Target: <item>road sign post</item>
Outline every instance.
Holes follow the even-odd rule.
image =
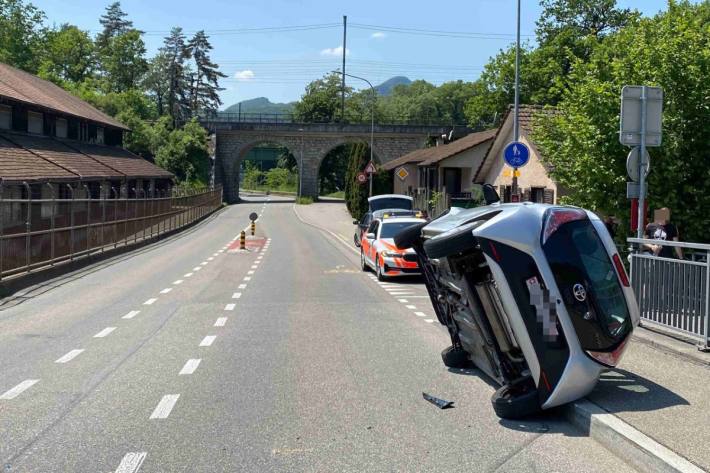
[[[369,175],[369,195],[371,198],[373,191],[373,175],[376,171],[376,167],[373,161],[371,160],[367,165],[365,168],[364,172]]]
[[[517,178],[519,174],[518,168],[525,166],[529,162],[530,156],[529,148],[523,143],[518,141],[514,141],[509,143],[504,150],[504,160],[513,170],[511,201],[513,195],[518,195],[518,191]]]
[[[368,181],[366,180],[368,179],[366,174],[362,172],[360,172],[356,177],[357,182],[362,185],[363,184]]]

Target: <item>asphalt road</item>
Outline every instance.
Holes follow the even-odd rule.
[[[524,422],[498,421],[489,405],[493,387],[476,372],[450,372],[440,363],[439,352],[449,344],[419,283],[411,280],[382,285],[358,269],[358,256],[340,238],[300,221],[291,203],[261,200],[232,206],[186,232],[126,256],[119,257],[3,302],[0,312],[0,460],[5,472],[203,472],[526,471],[625,472],[631,468],[568,424],[555,412]],[[244,253],[229,249],[252,210],[261,213],[255,238]],[[440,410],[422,399],[422,390],[456,402],[454,409]]]

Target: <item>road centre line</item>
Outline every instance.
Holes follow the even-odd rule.
[[[192,276],[195,273],[190,272],[183,275],[184,278],[188,278]]]
[[[406,299],[399,299],[397,300],[401,303],[408,303],[408,300]]]
[[[95,334],[93,338],[103,338],[107,336],[117,328],[115,327],[107,327],[102,330],[96,334]]]
[[[251,269],[257,269],[258,267],[256,264],[254,265],[253,266],[252,264]]]
[[[232,299],[237,299],[241,298],[242,293],[238,292],[235,292],[234,294],[233,292]]]
[[[145,305],[151,305],[157,301],[157,298],[151,298],[147,300],[142,304]]]
[[[193,267],[193,271],[199,271],[203,268],[199,266],[194,268]]]
[[[253,270],[249,270],[247,273],[247,274],[252,275],[256,272]]]
[[[0,400],[10,400],[15,398],[23,392],[28,389],[39,381],[39,379],[27,379],[4,393],[0,396]]]
[[[137,310],[133,310],[129,312],[126,315],[122,316],[122,319],[131,319],[140,313],[141,312]]]
[[[179,285],[183,283],[185,281],[181,279],[180,279],[175,281],[171,284],[175,285]]]
[[[232,311],[235,309],[236,305],[237,304],[231,303],[227,304],[226,304],[224,308],[225,311]]]
[[[215,322],[213,326],[216,327],[221,327],[225,326],[228,319],[227,317],[219,317]]]
[[[242,280],[246,281],[250,281],[251,279],[251,277],[247,276]]]
[[[180,395],[181,394],[171,394],[165,395],[163,397],[154,410],[149,419],[163,419],[167,418],[170,414],[176,403]]]
[[[135,473],[139,470],[145,459],[147,455],[147,452],[128,452],[123,458],[114,473]]]
[[[207,261],[212,261],[215,259],[213,258],[215,257],[211,256],[207,258]]]
[[[244,289],[248,286],[245,284],[240,284],[238,287],[238,289]]]
[[[425,319],[424,321],[427,323],[432,323],[435,321],[431,319]]]
[[[416,306],[412,305],[406,305],[406,308],[412,310],[416,310]]]
[[[76,357],[84,351],[84,349],[75,349],[70,351],[55,361],[55,363],[67,363]]]
[[[420,317],[427,317],[427,314],[417,311],[419,312],[414,312],[414,314]]]
[[[203,338],[199,345],[201,347],[206,347],[211,346],[214,341],[217,337],[213,335],[208,335]]]
[[[182,375],[193,374],[198,367],[201,361],[201,359],[189,359],[185,364],[179,373],[179,375]]]
[[[204,266],[208,264],[208,262],[206,261],[204,261],[199,264],[202,266]]]
[[[160,294],[166,294],[172,291],[173,288],[166,288],[162,290],[161,289]]]
[[[220,253],[216,252],[211,256],[215,257],[219,255],[218,254]]]

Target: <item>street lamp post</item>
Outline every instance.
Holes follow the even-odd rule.
[[[368,79],[339,71],[331,71],[334,73],[341,74],[341,75],[361,80],[367,83],[371,89],[372,94],[371,117],[370,149],[370,162],[373,162],[374,127],[375,107],[376,93],[375,89]],[[372,172],[369,175],[369,196],[372,197],[373,187],[373,181]]]
[[[304,130],[303,128],[299,128],[298,132],[299,131],[301,136],[300,159],[298,178],[299,180],[298,199],[302,196],[303,167],[304,157],[304,138],[303,134]]]

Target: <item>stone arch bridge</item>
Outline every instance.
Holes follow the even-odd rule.
[[[254,123],[243,122],[221,123],[211,122],[204,125],[216,135],[215,180],[217,184],[222,184],[226,202],[231,203],[239,201],[239,165],[251,148],[261,143],[273,143],[286,147],[294,156],[298,162],[303,195],[317,198],[318,192],[318,172],[323,159],[333,149],[345,143],[360,142],[370,143],[370,125],[340,124]],[[430,136],[438,137],[451,131],[452,126],[386,125],[377,125],[374,130],[374,141],[373,151],[376,159],[380,164],[384,164],[405,154],[423,147]]]

